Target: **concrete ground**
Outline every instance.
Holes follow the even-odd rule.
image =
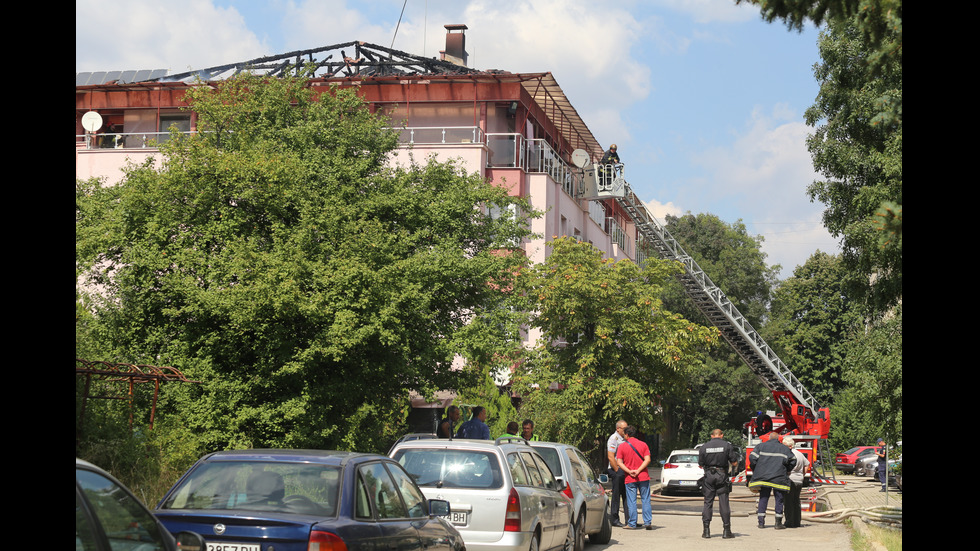
[[[731,498],[733,539],[722,539],[722,526],[716,504],[710,539],[702,539],[701,498],[697,496],[676,498],[659,496],[659,484],[653,484],[653,530],[629,530],[614,528],[612,539],[607,545],[588,545],[587,551],[620,551],[626,549],[649,549],[655,546],[659,549],[702,551],[712,549],[752,551],[780,550],[791,551],[837,551],[850,549],[851,532],[841,520],[841,511],[851,511],[854,528],[861,530],[864,526],[862,519],[879,513],[869,509],[881,506],[902,507],[902,496],[892,488],[887,494],[879,492],[881,486],[866,478],[852,477],[838,477],[849,484],[841,486],[823,485],[815,492],[814,497],[824,502],[825,513],[802,513],[802,527],[776,531],[773,527],[773,501],[770,500],[766,529],[757,528],[756,497],[743,485],[734,487]],[[651,469],[651,478],[657,482],[660,476]]]

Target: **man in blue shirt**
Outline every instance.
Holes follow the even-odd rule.
[[[487,413],[485,407],[477,406],[472,409],[472,416],[470,420],[463,423],[456,435],[457,438],[472,439],[477,439],[490,440],[490,433],[488,425],[486,423]]]

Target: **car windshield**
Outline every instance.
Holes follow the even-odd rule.
[[[162,509],[181,509],[275,511],[326,516],[336,516],[340,473],[340,467],[302,463],[246,461],[212,461],[199,466],[183,479],[162,505]]]
[[[859,449],[859,447],[853,447],[844,452],[843,451],[843,455],[850,455],[858,451]]]
[[[683,463],[698,463],[698,458],[697,454],[679,454],[671,456],[668,462],[672,464]]]
[[[503,486],[503,477],[500,465],[495,453],[476,450],[422,449],[401,449],[393,456],[415,480],[420,487],[487,489],[495,489]]]

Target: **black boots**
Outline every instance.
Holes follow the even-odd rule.
[[[730,525],[724,525],[723,539],[727,539],[734,538]]]
[[[777,530],[781,530],[786,528],[783,524],[782,519],[781,517],[776,517],[775,520],[775,529]]]
[[[710,523],[704,521],[703,525],[703,529],[702,538],[706,539],[710,538],[710,531],[709,527]]]

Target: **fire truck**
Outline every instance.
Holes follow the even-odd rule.
[[[777,406],[776,410],[758,414],[745,423],[743,432],[747,438],[746,463],[753,448],[771,433],[793,436],[799,450],[804,453],[813,465],[820,456],[821,446],[826,444],[830,428],[830,410],[820,405],[719,288],[710,279],[694,260],[652,215],[635,195],[626,181],[622,165],[591,164],[586,151],[579,150],[572,154],[572,161],[582,169],[581,195],[587,199],[614,200],[629,215],[636,227],[640,238],[662,258],[679,262],[685,267],[680,280],[687,294],[697,307],[770,391]],[[824,477],[812,475],[812,480],[832,482]],[[746,477],[751,478],[751,472],[747,470]]]

